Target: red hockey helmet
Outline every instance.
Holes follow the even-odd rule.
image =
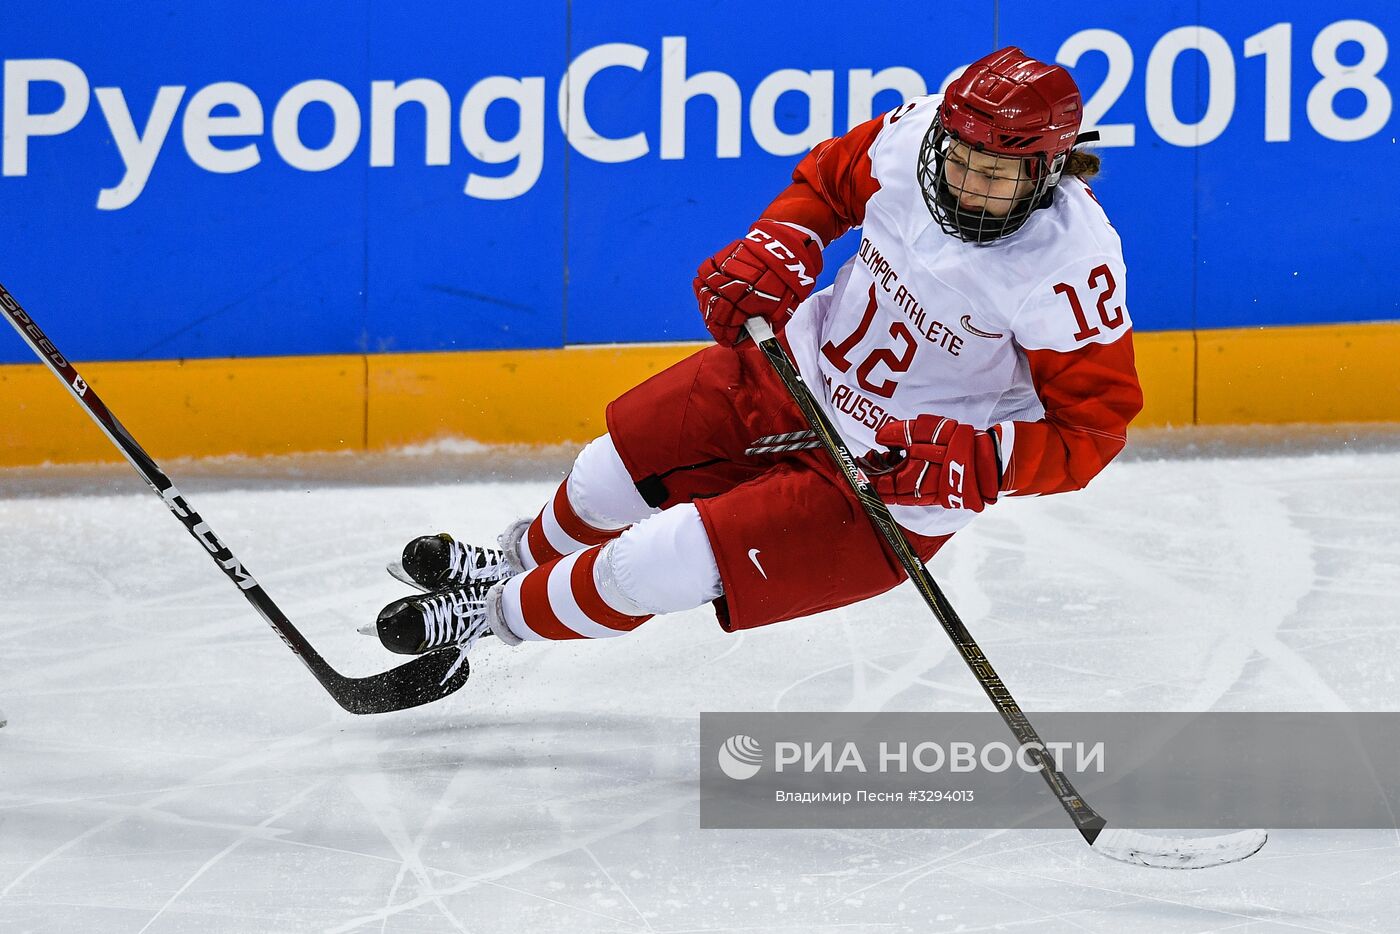
[[[1066,159],[1079,134],[1083,110],[1079,89],[1065,68],[1033,59],[1017,47],[1007,47],[974,62],[948,87],[920,154],[920,182],[931,211],[946,231],[971,242],[987,242],[1008,235],[1023,225],[1033,210],[1049,204]],[[949,183],[946,161],[949,149],[958,142],[981,153],[1018,158],[1022,180],[1034,185],[1005,210],[969,209],[960,201],[961,187]]]

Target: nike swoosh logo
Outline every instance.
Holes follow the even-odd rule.
[[[766,581],[767,575],[758,560],[760,549],[748,549],[748,557]]]
[[[1003,333],[985,332],[975,327],[971,322],[970,315],[966,314],[961,318],[961,324],[965,330],[976,336],[988,339],[999,339],[1004,337]]]

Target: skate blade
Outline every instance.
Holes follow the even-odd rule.
[[[403,567],[400,558],[389,562],[386,566],[386,571],[397,580],[411,587],[420,592],[426,593],[430,591],[414,580]]]
[[[363,625],[357,628],[357,632],[364,635],[374,636],[378,637],[377,620]]]

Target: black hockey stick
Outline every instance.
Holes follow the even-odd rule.
[[[819,404],[765,319],[749,318],[745,325],[748,333],[760,347],[804,415],[813,432],[836,463],[874,526],[890,546],[911,580],[1010,729],[1039,767],[1041,775],[1083,836],[1096,852],[1121,861],[1164,868],[1201,868],[1245,859],[1264,845],[1268,836],[1259,830],[1199,839],[1159,837],[1115,828],[1105,831],[1106,821],[1087,804],[1045,752],[1045,745],[910,544],[864,472],[857,466],[841,436]]]
[[[353,714],[381,713],[418,706],[439,699],[459,689],[468,680],[469,666],[452,652],[430,653],[393,669],[369,677],[351,678],[336,672],[306,640],[207,523],[192,508],[171,482],[2,284],[0,287],[0,305],[21,337],[58,378],[147,483],[286,644],[296,654],[337,703]]]

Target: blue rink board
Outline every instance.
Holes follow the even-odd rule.
[[[698,262],[739,234],[783,186],[800,155],[775,142],[815,124],[843,132],[871,95],[848,97],[860,74],[900,66],[935,91],[955,66],[1012,41],[1043,58],[1067,58],[1101,124],[1132,130],[1132,144],[1101,147],[1106,169],[1094,189],[1124,238],[1134,318],[1140,330],[1400,319],[1400,246],[1390,182],[1400,171],[1395,104],[1400,8],[1392,0],[1254,5],[1174,0],[1044,16],[1044,5],[1017,0],[963,4],[955,24],[935,9],[875,0],[853,18],[848,3],[749,7],[741,15],[691,0],[645,9],[606,0],[528,0],[502,7],[473,2],[204,3],[85,1],[80,18],[33,0],[10,0],[3,15],[6,144],[0,201],[7,222],[0,276],[74,359],[137,359],[539,347],[702,338],[689,283]],[[188,115],[195,93],[229,81],[246,86],[263,112],[257,130],[208,141],[224,152],[255,144],[260,160],[246,171],[210,172],[189,147],[212,127]],[[126,167],[107,110],[116,99],[145,140],[159,89],[182,89],[145,185],[126,205],[99,207],[99,193],[122,180]],[[683,153],[664,150],[663,83],[704,73],[738,90],[738,155],[715,152],[729,113],[701,94],[684,106]],[[777,96],[769,132],[755,130],[755,91],[780,69],[829,73],[831,92]],[[289,89],[315,79],[353,103],[359,130],[314,101],[290,125],[275,118]],[[376,119],[373,93],[417,79],[430,104],[404,103],[393,120]],[[352,146],[329,167],[297,168],[282,150],[287,139],[314,153],[340,133]],[[0,341],[0,362],[29,362],[19,341]],[[827,279],[854,247],[850,236],[828,252]],[[874,113],[897,104],[902,93],[890,87],[873,96]],[[596,73],[561,87],[570,61]],[[228,102],[210,112],[215,120],[240,113]],[[56,110],[70,127],[43,125]]]

